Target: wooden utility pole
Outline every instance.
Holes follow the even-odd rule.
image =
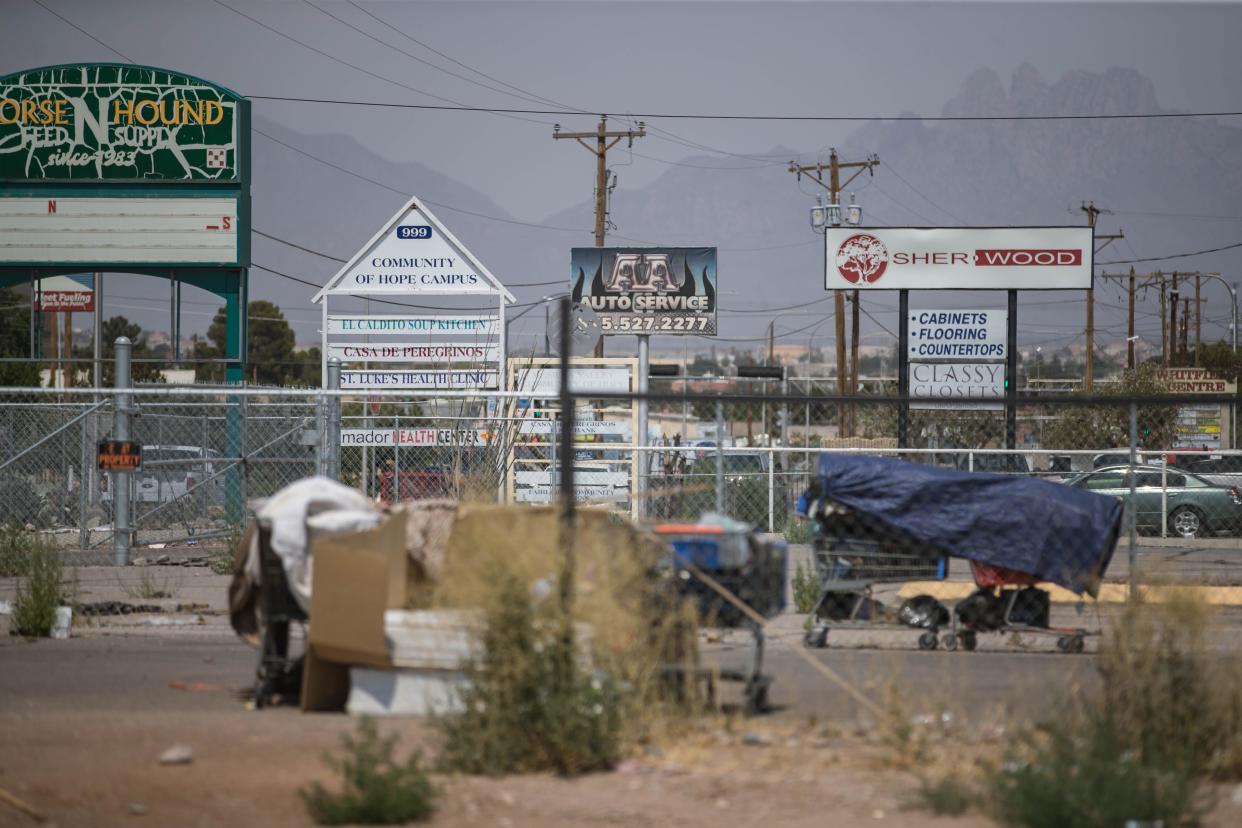
[[[1085,334],[1086,342],[1084,388],[1088,392],[1092,391],[1093,384],[1094,362],[1094,287],[1087,289],[1086,327]],[[1094,231],[1097,216],[1106,211],[1096,208],[1093,202],[1087,202],[1082,204],[1080,209],[1087,215],[1087,225],[1093,229],[1093,241],[1103,241],[1102,245],[1093,250],[1097,253],[1113,240],[1124,238],[1124,233],[1120,232],[1116,234],[1095,236]]]
[[[1190,297],[1183,298],[1183,306],[1181,326],[1181,332],[1180,355],[1179,361],[1181,366],[1186,366],[1189,357],[1188,351],[1189,311]]]
[[[603,247],[605,242],[608,210],[607,206],[608,186],[607,152],[624,138],[632,145],[633,138],[645,137],[645,124],[640,120],[637,130],[609,131],[607,127],[607,115],[601,115],[596,132],[561,132],[559,124],[554,125],[553,139],[574,139],[596,157],[595,216],[594,241],[595,247]],[[602,335],[596,345],[596,357],[603,357],[603,340]],[[587,142],[594,138],[594,145]]]
[[[1200,361],[1201,339],[1201,274],[1195,273],[1195,294],[1194,298],[1195,306],[1195,335],[1194,366],[1199,367]]]
[[[874,167],[880,164],[879,157],[873,154],[864,161],[854,162],[840,162],[835,148],[831,148],[828,163],[818,162],[812,165],[801,165],[791,161],[788,171],[794,173],[800,181],[804,172],[812,174],[812,180],[829,191],[830,197],[829,202],[833,226],[839,226],[841,222],[840,192],[864,171],[873,175]],[[836,337],[836,356],[838,393],[843,396],[851,390],[847,381],[845,337],[845,298],[843,290],[834,290],[834,306]],[[843,409],[837,417],[841,436],[849,436],[849,429]],[[843,168],[856,170],[843,184],[840,180],[840,172]],[[826,170],[829,174],[829,181],[825,183],[822,176]],[[851,381],[856,391],[856,377]]]
[[[1166,368],[1170,367],[1168,349],[1168,315],[1167,311],[1168,299],[1166,284],[1162,276],[1158,281],[1160,292],[1160,297],[1161,305],[1160,310],[1161,332],[1161,360],[1162,368]]]
[[[1169,347],[1170,357],[1165,367],[1174,367],[1179,360],[1178,353],[1179,330],[1178,319],[1178,304],[1180,298],[1178,288],[1178,272],[1173,272],[1172,277],[1172,284],[1170,293],[1169,316]]]

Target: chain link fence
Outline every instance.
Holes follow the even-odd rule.
[[[150,387],[129,391],[127,413],[131,439],[142,446],[142,468],[127,475],[97,470],[96,445],[114,435],[121,392],[9,388],[0,398],[0,525],[18,526],[54,543],[69,566],[106,567],[118,564],[117,547],[124,547],[128,561],[183,560],[227,571],[229,552],[255,502],[308,475],[325,474],[376,499],[390,502],[442,498],[487,502],[549,502],[559,495],[557,416],[543,409],[534,429],[528,402],[511,393],[460,394],[414,400],[394,392],[360,396],[314,390]],[[921,465],[1040,478],[1116,497],[1136,516],[1136,565],[1183,583],[1242,586],[1242,453],[1229,448],[1232,411],[1196,396],[1132,402],[1117,398],[1025,400],[1017,406],[1012,449],[1007,448],[1006,414],[993,402],[975,402],[972,408],[908,408],[906,446],[898,447],[899,402],[894,398],[811,397],[781,381],[708,380],[652,384],[648,447],[586,435],[574,448],[579,503],[626,513],[648,522],[697,520],[705,511],[720,511],[800,544],[810,540],[808,525],[794,515],[824,453],[894,457]],[[619,396],[576,403],[578,424],[618,420],[635,399]],[[122,485],[129,489],[129,526],[117,527],[115,505]],[[1120,553],[1109,574],[1125,580],[1130,556]]]

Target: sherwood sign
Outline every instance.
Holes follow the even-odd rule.
[[[825,289],[1006,289],[1039,290],[1083,289],[1092,288],[1093,230],[1087,227],[940,228],[882,228],[830,227],[825,230],[826,258]]]

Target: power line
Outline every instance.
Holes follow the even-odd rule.
[[[296,38],[237,9],[220,0],[212,0],[218,5],[280,37],[335,62],[379,80],[436,100],[446,102],[444,108],[465,111],[485,111],[489,108],[472,107],[450,98],[434,94],[380,74],[338,57]],[[498,108],[491,113],[539,124],[544,122],[532,119],[517,117],[517,111],[503,111]]]
[[[345,174],[350,175],[394,193],[409,197],[410,193],[348,169],[286,142],[260,129],[254,127],[252,131],[286,148]],[[564,232],[587,233],[586,229],[547,225],[500,217],[477,212],[427,199],[420,199],[428,204],[444,209],[487,220],[540,229]]]
[[[936,116],[747,114],[686,113],[682,112],[626,112],[626,118],[685,120],[835,122],[869,122],[873,121],[896,122],[914,121],[931,122],[1019,122],[1172,119],[1184,119],[1204,117],[1242,117],[1242,110],[1214,110],[1189,112],[1052,115],[990,115]],[[419,104],[387,101],[360,101],[336,99],[250,94],[250,99],[332,105],[443,111],[564,116],[568,115],[598,117],[609,114],[603,111],[530,109],[480,106]],[[434,98],[440,97],[415,90]],[[354,68],[351,64],[332,58]],[[743,156],[758,160],[755,156]],[[222,5],[222,0],[213,0]]]
[[[907,180],[888,162],[884,167],[895,176],[912,191],[926,202],[957,221],[960,224],[965,225],[968,223],[961,218],[928,197]]]
[[[1206,249],[1192,252],[1173,254],[1161,256],[1099,262],[1094,263],[1098,265],[1130,264],[1148,262],[1161,261],[1173,259],[1190,257],[1235,249],[1242,247],[1242,242],[1239,242],[1219,247]]]
[[[79,26],[47,6],[42,0],[33,0],[31,1],[76,30],[119,57],[128,62],[133,63],[134,61],[97,37]]]
[[[574,107],[523,89],[462,62],[438,50],[391,24],[352,0],[348,0],[349,5],[370,17],[407,40],[460,67],[521,94],[506,93],[493,87],[486,87],[512,96],[549,104],[569,110],[576,109]],[[450,73],[440,67],[427,63],[435,68],[473,83],[477,83],[454,73]],[[409,55],[420,62],[425,62],[419,58]]]

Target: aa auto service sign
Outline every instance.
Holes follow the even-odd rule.
[[[1067,290],[1092,288],[1093,230],[1088,227],[936,228],[882,228],[832,227],[826,229],[826,289],[967,289]]]

